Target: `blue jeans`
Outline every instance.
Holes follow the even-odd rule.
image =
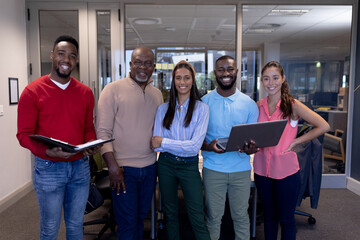
[[[300,173],[298,172],[283,179],[273,179],[255,174],[254,177],[259,197],[263,206],[264,214],[264,231],[266,240],[277,240],[278,228],[279,222],[281,227],[281,240],[296,240],[296,224],[294,214],[300,186]]]
[[[51,161],[35,157],[33,180],[34,187],[37,195],[40,212],[40,240],[56,240],[61,221],[62,209],[64,207],[64,216],[66,227],[66,240],[78,240],[83,239],[83,218],[89,191],[90,179],[90,175],[89,162],[87,156],[78,160],[70,162]]]
[[[118,240],[143,240],[144,219],[147,215],[151,204],[156,182],[156,164],[151,165],[143,168],[128,167],[124,166],[124,178],[126,189],[126,194],[121,191],[119,195],[117,195],[116,190],[112,190],[114,212],[115,218],[118,226],[117,231]]]

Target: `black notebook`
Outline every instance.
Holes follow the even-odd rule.
[[[43,136],[42,135],[32,134],[33,135],[29,135],[29,137],[38,141],[42,142],[51,147],[61,147],[63,151],[72,153],[76,153],[102,144],[113,141],[115,139],[109,139],[105,140],[99,139],[82,144],[78,145],[73,145],[63,141],[56,139]]]

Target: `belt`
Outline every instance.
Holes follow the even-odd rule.
[[[199,156],[198,155],[194,156],[186,157],[177,156],[173,154],[166,152],[164,152],[160,154],[163,154],[169,158],[170,158],[176,161],[181,162],[195,162],[199,160]]]

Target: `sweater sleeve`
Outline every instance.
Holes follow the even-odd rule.
[[[39,157],[46,157],[46,152],[47,146],[37,141],[30,139],[29,136],[31,134],[35,134],[36,125],[38,117],[38,110],[37,105],[36,98],[35,94],[26,88],[25,88],[19,100],[18,107],[18,117],[17,124],[18,130],[16,135],[21,146],[28,149],[35,155]]]
[[[84,138],[85,142],[87,142],[91,140],[95,140],[96,139],[96,135],[94,125],[93,113],[94,107],[94,96],[91,90],[89,89],[87,98],[88,102],[86,111],[85,122],[85,129]]]
[[[102,91],[98,101],[97,112],[96,129],[97,137],[101,139],[105,139],[112,138],[113,136],[114,121],[116,114],[116,109],[115,105],[114,96],[112,92],[111,84],[108,84]],[[108,152],[113,152],[113,143],[111,142],[103,145],[101,149],[101,154]]]

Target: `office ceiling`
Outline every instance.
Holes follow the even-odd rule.
[[[244,8],[243,21],[243,48],[249,48],[258,47],[266,43],[280,43],[281,59],[288,60],[343,60],[350,55],[351,22],[352,18],[352,10],[350,6],[303,6],[299,5],[285,6],[277,5],[279,6],[247,6]],[[248,31],[259,26],[268,26],[269,29],[274,29],[274,32],[264,33],[252,33]],[[281,13],[280,11],[285,9],[290,10],[303,10],[308,13]]]
[[[161,5],[154,4],[154,0],[143,0],[142,3],[153,3],[151,4],[130,4],[134,1],[125,0],[125,26],[126,48],[130,49],[140,45],[146,45],[152,47],[203,47],[216,50],[233,50],[236,45],[236,22],[241,23],[242,27],[242,42],[242,49],[248,50],[261,49],[267,44],[280,43],[281,60],[307,61],[312,60],[343,60],[350,55],[350,45],[352,10],[352,6],[279,5],[243,5],[242,20],[237,20],[236,5],[237,1],[226,0],[227,5],[195,5],[197,4],[205,4],[203,0],[184,1],[193,5],[165,5],[165,2],[175,3],[175,1],[160,1]],[[51,26],[63,27],[68,29],[73,22],[49,15],[49,19],[43,18],[44,22]],[[54,39],[61,30],[57,29],[53,34],[46,34],[45,39],[41,43],[52,45]],[[305,10],[305,13],[281,13],[281,10]],[[216,4],[217,0],[208,0],[207,4]],[[109,26],[103,23],[104,33],[108,30]],[[46,55],[44,59],[48,58],[48,51],[42,51]],[[272,12],[278,10],[280,13]]]
[[[205,47],[211,49],[221,49],[225,50],[230,49],[234,51],[236,31],[236,7],[233,5],[212,6],[196,5],[144,5],[140,6],[136,5],[126,5],[125,9],[126,23],[126,32],[127,48],[132,48],[137,45],[145,45],[167,47]]]
[[[247,50],[262,49],[265,44],[280,43],[281,59],[298,61],[317,60],[342,60],[349,55],[352,11],[350,6],[278,5],[245,5],[242,12],[242,34],[242,48]],[[160,6],[154,5],[126,5],[126,30],[127,48],[132,48],[138,45],[169,47],[206,47],[210,49],[223,50],[233,49],[235,45],[236,27],[236,10],[235,5],[209,6],[184,6],[164,5]]]

